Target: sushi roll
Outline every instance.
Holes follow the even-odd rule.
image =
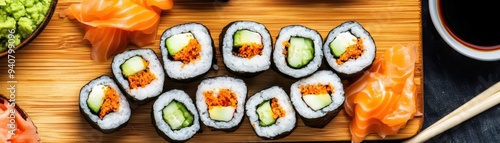
[[[116,55],[113,59],[111,67],[113,74],[121,88],[127,94],[125,94],[134,104],[138,105],[142,105],[150,101],[162,93],[165,77],[161,63],[158,59],[156,53],[151,49],[145,49],[138,49],[128,50]]]
[[[116,131],[125,126],[128,122],[130,118],[131,114],[131,110],[128,102],[126,98],[120,90],[118,86],[113,79],[105,75],[99,77],[92,80],[88,83],[82,87],[79,97],[79,102],[80,112],[86,120],[93,128],[98,130],[104,133],[111,133]]]
[[[272,49],[272,40],[269,32],[263,24],[252,21],[236,21],[230,23],[224,27],[220,35],[219,40],[219,45],[222,55],[225,66],[228,71],[236,75],[246,77],[252,77],[257,75],[270,68],[271,63],[270,61]]]
[[[171,27],[163,32],[160,41],[160,48],[163,61],[163,66],[168,78],[174,81],[181,82],[190,82],[204,76],[210,69],[215,62],[215,47],[209,31],[205,26],[199,23],[186,23]]]
[[[225,76],[220,76],[204,79],[199,85],[196,94],[196,103],[201,121],[208,127],[212,130],[220,130],[228,132],[231,132],[237,129],[240,125],[242,121],[244,114],[244,109],[245,101],[247,94],[247,87],[243,80],[231,77]]]
[[[151,119],[154,126],[158,134],[166,140],[170,142],[183,142],[188,140],[200,131],[199,115],[194,104],[192,100],[187,93],[181,90],[174,89],[160,95],[153,105],[151,115]]]
[[[275,43],[275,47],[273,53],[273,62],[276,69],[287,77],[298,79],[309,75],[315,72],[321,65],[323,56],[322,47],[322,40],[321,36],[317,31],[304,26],[298,25],[292,25],[283,27],[280,31]]]
[[[323,47],[324,54],[325,59],[330,67],[339,74],[340,77],[345,78],[355,77],[371,66],[375,58],[376,54],[376,46],[373,39],[368,31],[365,30],[358,22],[354,21],[347,21],[338,26],[331,30],[325,40]]]
[[[326,125],[338,114],[341,109],[345,99],[343,85],[340,78],[336,74],[329,70],[321,70],[308,77],[299,80],[291,85],[290,96],[292,102],[296,110],[299,114],[305,125],[310,126],[308,127],[322,128]]]
[[[285,91],[281,87],[277,86],[274,86],[267,89],[261,91],[255,94],[249,98],[246,104],[246,113],[253,128],[256,134],[260,137],[264,139],[277,139],[282,138],[287,136],[295,129],[296,125],[296,114],[289,97]]]

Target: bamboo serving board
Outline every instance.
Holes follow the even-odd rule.
[[[77,3],[81,0],[60,0],[56,10],[49,24],[41,34],[29,45],[16,53],[15,79],[16,83],[16,103],[22,107],[32,119],[37,127],[43,142],[159,142],[164,141],[155,131],[150,119],[150,113],[153,102],[133,109],[131,118],[127,126],[112,134],[103,134],[92,128],[79,113],[78,99],[80,88],[92,79],[104,74],[111,75],[110,60],[104,63],[94,63],[90,58],[91,44],[82,39],[85,32],[79,23],[59,16],[70,4]],[[159,37],[164,30],[175,25],[190,22],[199,22],[205,25],[211,32],[215,45],[218,45],[218,36],[225,25],[236,20],[253,20],[264,24],[270,32],[274,41],[281,27],[293,24],[300,24],[315,29],[325,38],[330,30],[341,23],[350,20],[355,20],[362,24],[371,34],[375,41],[377,48],[377,54],[393,46],[415,44],[418,52],[415,75],[415,80],[418,86],[418,108],[423,114],[423,78],[421,36],[421,5],[419,0],[285,0],[231,0],[227,3],[204,0],[175,0],[173,9],[162,13],[161,22],[157,33]],[[294,141],[350,141],[349,122],[350,118],[342,110],[324,129],[307,128],[299,118],[297,122],[297,128],[288,136],[277,141],[287,142]],[[250,142],[269,141],[257,138],[245,115],[243,123],[237,131],[229,133],[218,131],[210,131],[207,127],[202,126],[203,132],[194,136],[189,142]],[[253,78],[243,78],[248,86],[248,97],[261,90],[274,85],[282,86],[288,93],[290,86],[295,80],[285,78],[271,69]],[[424,120],[422,115],[413,119],[396,135],[388,136],[384,139],[402,139],[412,137],[420,130]],[[193,97],[200,80],[189,83],[178,83],[167,80],[165,84],[165,91],[172,89],[180,89],[184,90]],[[7,76],[8,66],[0,66],[0,89],[0,93],[8,95],[7,87],[11,85]],[[217,49],[218,70],[211,70],[207,76],[230,75],[224,67],[220,53]],[[144,47],[154,49],[160,57],[159,39],[154,44]],[[373,134],[368,136],[365,140],[383,140],[377,135]],[[0,65],[7,65],[7,58],[0,59]]]

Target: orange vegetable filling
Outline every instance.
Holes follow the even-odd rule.
[[[299,89],[301,93],[303,96],[308,95],[329,94],[331,94],[332,93],[334,88],[333,87],[331,84],[325,85],[318,83],[319,84],[315,84],[303,85],[299,86]]]
[[[231,106],[236,107],[237,103],[237,97],[235,93],[228,89],[220,89],[217,95],[218,96],[214,96],[214,92],[212,91],[207,91],[203,92],[204,98],[205,96],[205,101],[209,108],[216,106]]]
[[[273,114],[273,118],[275,118],[275,119],[280,117],[284,117],[286,115],[286,111],[284,110],[283,109],[278,103],[276,98],[272,98],[274,99],[271,99],[271,109]]]
[[[288,51],[287,50],[290,45],[291,44],[287,41],[285,41],[282,43],[285,48],[283,49],[282,54],[283,54],[286,59],[287,57]]]
[[[156,76],[152,73],[151,73],[149,69],[147,69],[142,71],[141,71],[133,75],[127,77],[128,79],[129,85],[131,89],[135,89],[140,87],[144,87],[149,84],[154,80],[156,79]]]
[[[347,60],[352,59],[356,59],[363,54],[364,48],[362,43],[362,39],[360,38],[358,38],[357,41],[357,43],[349,46],[347,49],[336,61],[338,65],[343,65]]]
[[[188,44],[180,51],[173,56],[173,59],[178,61],[182,61],[185,64],[189,63],[194,60],[199,59],[201,50],[201,44],[195,39],[191,39]]]
[[[113,89],[108,86],[107,86],[105,90],[105,97],[104,102],[101,107],[99,115],[100,120],[101,119],[106,115],[111,112],[115,112],[118,110],[119,106],[119,101],[120,97],[119,96],[114,89]]]
[[[237,50],[239,51],[237,52],[233,52],[234,55],[244,58],[251,58],[257,55],[261,55],[262,54],[263,46],[262,44],[252,43],[248,44],[245,44]]]

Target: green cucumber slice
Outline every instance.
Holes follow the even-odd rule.
[[[243,29],[245,30],[240,30],[236,31],[233,37],[234,40],[233,45],[235,47],[240,47],[244,45],[245,44],[255,43],[258,44],[262,44],[262,39],[260,34],[259,33]]]
[[[334,56],[335,57],[337,58],[341,56],[346,51],[348,47],[357,43],[357,39],[355,36],[348,32],[341,32],[329,45],[329,46]]]
[[[310,108],[314,110],[318,110],[323,108],[327,106],[332,103],[332,100],[330,95],[328,94],[323,94],[315,95],[309,94],[311,95],[305,95],[302,97],[304,101]]]
[[[259,118],[259,125],[262,126],[268,126],[274,124],[276,120],[277,119],[273,118],[273,114],[271,106],[270,100],[264,102],[259,105],[258,106],[256,110],[257,113]]]
[[[193,121],[193,117],[194,118],[192,114],[188,111],[184,104],[180,102],[177,102],[177,106],[180,111],[182,112],[185,119],[185,120],[182,125],[182,127],[186,127],[192,125]]]
[[[210,109],[209,110],[209,115],[211,119],[219,121],[223,121],[225,122],[230,121],[233,117],[235,111],[235,107],[231,106],[215,106]]]
[[[288,50],[287,61],[290,66],[294,68],[301,68],[308,64],[313,58],[314,56],[314,48],[312,40],[308,38],[298,37],[291,37],[290,40],[290,47],[288,47]]]
[[[145,64],[144,63],[144,59],[140,56],[134,56],[124,62],[121,66],[121,69],[124,76],[127,77],[135,74],[146,69],[147,68]]]
[[[193,116],[187,116],[186,118],[185,116],[185,121],[183,122],[182,127],[187,127],[192,125],[193,124],[193,120],[194,120]]]
[[[107,87],[103,85],[99,85],[94,87],[93,87],[90,93],[89,94],[87,101],[86,101],[88,106],[93,113],[98,114],[101,107],[104,101],[105,93],[105,91]]]
[[[182,128],[183,123],[185,120],[184,116],[182,112],[178,107],[176,102],[174,101],[173,101],[167,105],[163,110],[163,118],[166,123],[174,130]]]
[[[192,33],[183,33],[181,34],[177,34],[170,37],[166,39],[165,44],[166,42],[166,47],[170,56],[173,56],[180,51],[186,46],[188,45],[191,39],[195,39]]]

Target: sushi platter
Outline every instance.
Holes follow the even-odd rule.
[[[215,0],[174,0],[172,9],[161,11],[154,42],[140,47],[128,45],[125,52],[110,57],[99,57],[99,61],[94,60],[96,55],[91,55],[93,45],[83,38],[88,30],[81,23],[67,17],[67,9],[82,0],[59,0],[54,15],[42,33],[26,47],[15,53],[15,79],[0,75],[0,89],[6,89],[15,85],[15,102],[23,108],[37,128],[38,134],[43,142],[163,142],[172,137],[167,129],[174,128],[183,130],[182,134],[188,136],[177,139],[192,142],[258,142],[327,141],[351,141],[351,115],[354,109],[345,103],[343,92],[356,81],[352,77],[370,68],[375,58],[395,47],[410,45],[416,49],[411,66],[412,74],[409,79],[413,81],[415,102],[411,119],[395,134],[383,138],[376,134],[368,134],[363,140],[393,140],[410,138],[417,134],[422,127],[425,115],[415,115],[424,111],[421,11],[420,0],[372,0],[368,1],[352,0],[230,0],[226,2]],[[348,60],[324,60],[322,49],[326,50],[324,57],[339,58],[336,52],[355,54],[351,49],[339,48],[343,41],[338,42],[336,36],[346,39],[360,37],[356,40],[366,49],[359,56],[358,69],[344,68],[342,64],[349,65]],[[189,45],[201,51],[198,56],[205,65],[192,67],[188,63],[194,58],[180,50]],[[272,135],[265,127],[276,124],[288,132],[283,136]],[[312,98],[319,95],[305,95],[303,88],[309,88],[308,94],[318,94],[313,90],[325,90],[325,98]],[[253,46],[261,46],[261,56],[241,49]],[[138,74],[149,79],[146,84],[152,86],[138,90],[137,86],[142,87],[146,79],[133,80]],[[324,118],[315,118],[318,109],[327,112]],[[9,67],[1,66],[0,71],[1,75],[8,75]],[[244,63],[238,56],[247,58],[257,57],[252,62]],[[277,61],[261,64],[266,58]],[[8,60],[0,60],[1,65],[8,65]],[[122,99],[113,101],[107,94]],[[319,86],[319,82],[325,82],[329,86]],[[351,34],[345,34],[345,27],[350,30]],[[323,46],[323,39],[331,44]],[[219,94],[210,99],[210,94]],[[410,55],[413,51],[402,51]],[[318,86],[311,86],[314,82],[318,82]],[[235,52],[236,44],[240,49]],[[263,114],[272,114],[265,118]],[[233,33],[237,36],[226,36]],[[187,46],[178,45],[184,42]],[[7,94],[7,90],[0,93]]]

